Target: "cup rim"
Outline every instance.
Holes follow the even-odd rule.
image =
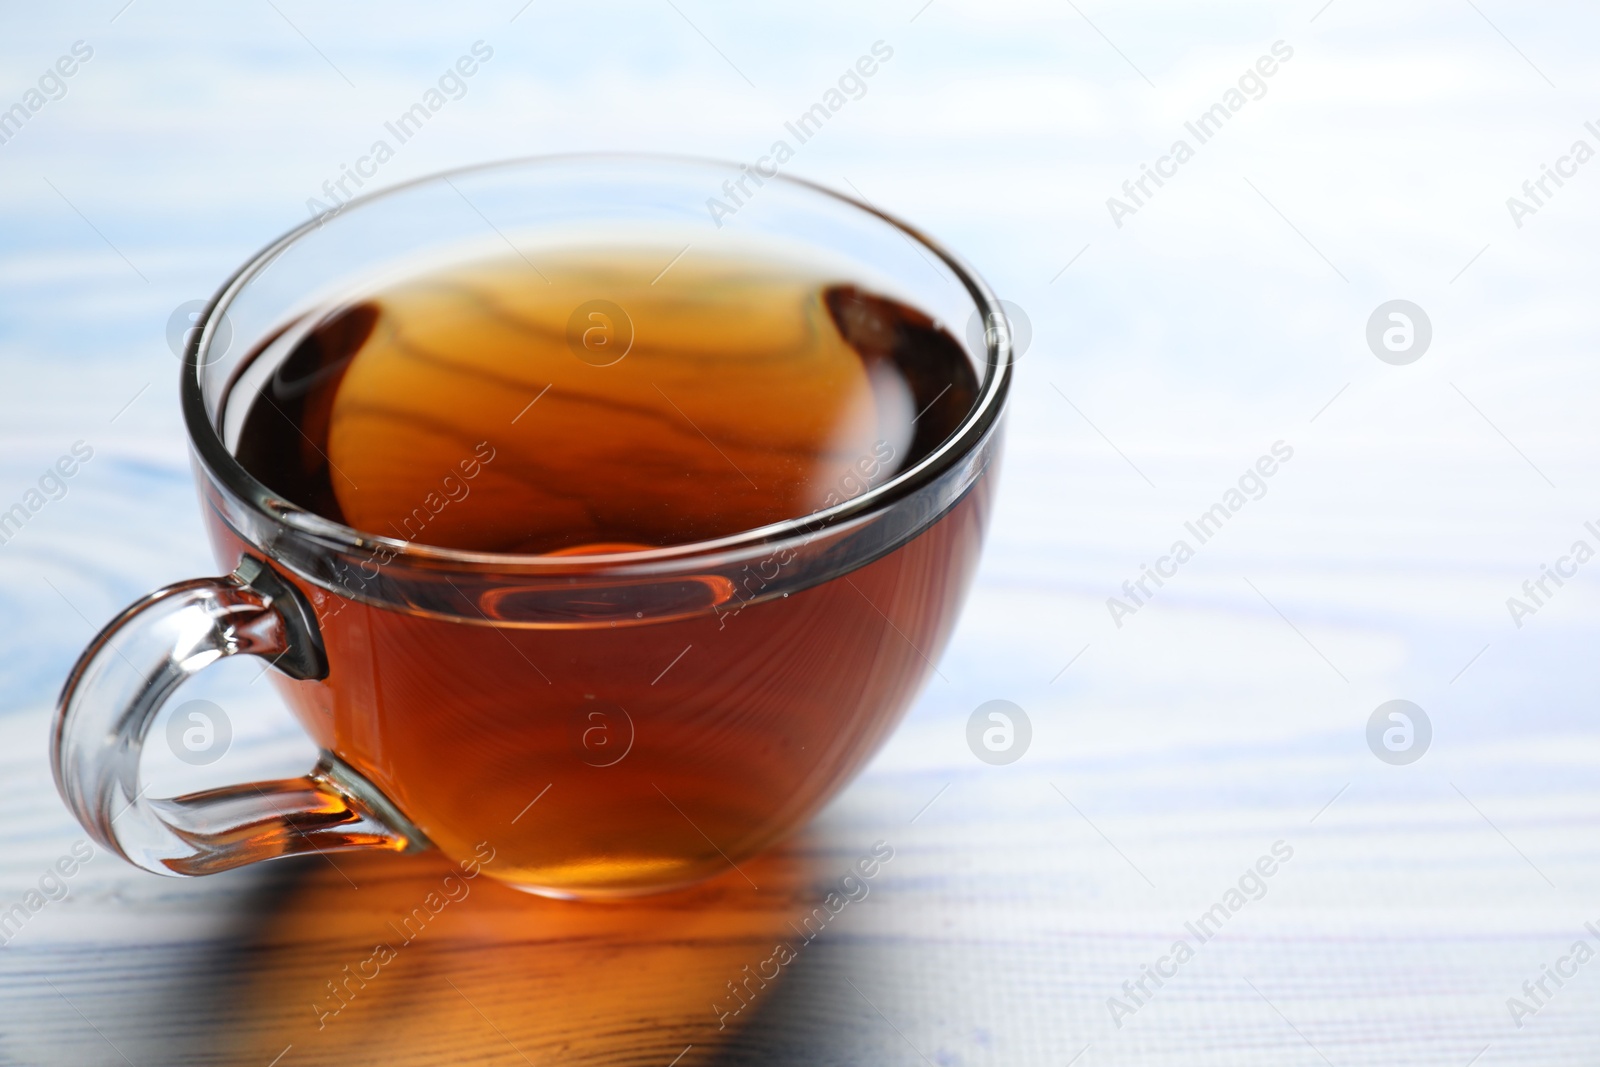
[[[939,478],[975,450],[998,424],[1010,388],[1014,359],[1009,330],[994,330],[988,324],[1007,321],[999,300],[971,267],[918,228],[868,203],[808,179],[782,174],[766,179],[828,197],[890,225],[915,245],[937,256],[974,301],[984,323],[984,375],[975,404],[952,435],[911,467],[885,482],[832,507],[719,538],[624,552],[560,555],[452,549],[371,533],[334,521],[286,499],[250,474],[226,447],[206,409],[200,374],[219,318],[243,288],[297,241],[339,216],[419,186],[495,170],[535,166],[614,163],[717,168],[738,172],[739,163],[685,154],[629,152],[586,152],[518,156],[437,171],[360,195],[285,232],[246,261],[216,292],[191,330],[181,368],[180,401],[189,441],[205,471],[227,492],[273,526],[293,528],[341,551],[369,553],[380,549],[392,559],[427,565],[513,566],[520,571],[619,570],[803,541],[889,510],[898,501]]]

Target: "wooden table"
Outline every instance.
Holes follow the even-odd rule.
[[[949,241],[1031,317],[992,538],[962,625],[922,698],[870,768],[800,836],[746,868],[689,893],[593,907],[528,898],[480,879],[329,1017],[329,990],[440,882],[437,856],[309,858],[189,882],[158,879],[98,854],[0,946],[0,1065],[737,1064],[1115,1067],[1595,1065],[1600,961],[1572,969],[1575,941],[1600,950],[1600,727],[1594,714],[1600,617],[1591,564],[1518,626],[1505,603],[1600,517],[1593,278],[1597,213],[1592,163],[1517,225],[1504,200],[1585,132],[1595,18],[1587,12],[1376,5],[857,5],[458,5],[375,18],[364,8],[284,3],[207,8],[119,1],[102,10],[36,5],[8,12],[2,108],[80,37],[96,55],[0,152],[0,510],[79,438],[97,457],[0,552],[0,921],[83,836],[57,799],[45,761],[50,702],[77,651],[124,603],[164,583],[211,572],[187,466],[164,327],[174,306],[206,293],[275,232],[478,37],[496,57],[383,171],[382,182],[507,154],[639,146],[753,159],[875,39],[896,55],[792,163],[793,172],[866,195]],[[228,709],[237,733],[226,759],[197,771],[151,752],[152,792],[304,771],[311,752],[249,662],[208,671],[203,695]],[[1296,57],[1134,215],[1111,221],[1105,203],[1281,37]],[[1134,615],[1115,620],[1106,606],[1280,439],[1296,457]],[[878,840],[895,849],[881,875],[724,1027],[730,991]],[[1409,367],[1375,359],[1363,332],[1375,307],[1403,295],[1433,317],[1433,349]],[[1032,748],[1013,765],[986,766],[966,746],[968,715],[991,699],[1015,700],[1032,719]],[[1424,707],[1434,735],[1422,760],[1393,767],[1368,749],[1368,717],[1396,697]]]

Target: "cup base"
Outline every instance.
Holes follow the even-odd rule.
[[[520,892],[549,899],[576,902],[622,902],[680,891],[714,879],[725,873],[733,874],[733,868],[703,872],[647,884],[582,886],[556,885],[520,881],[485,868],[484,873],[500,883]]]

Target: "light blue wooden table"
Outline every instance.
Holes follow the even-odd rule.
[[[109,2],[8,10],[0,43],[0,110],[20,101],[81,40],[92,52],[0,146],[0,511],[12,507],[79,440],[94,453],[0,548],[0,920],[21,904],[0,952],[0,1063],[21,1065],[687,1063],[1009,1065],[1592,1064],[1600,1006],[1599,946],[1600,885],[1595,566],[1526,594],[1599,521],[1594,300],[1600,170],[1573,155],[1599,105],[1592,11],[1575,4],[1239,4],[829,3],[777,10],[694,2],[331,10],[288,0],[222,12],[197,4]],[[682,895],[605,908],[540,902],[479,881],[338,1008],[328,991],[441,877],[435,857],[299,861],[191,882],[160,881],[98,854],[82,865],[44,759],[51,701],[74,656],[98,626],[148,588],[210,571],[177,411],[167,318],[283,228],[477,40],[495,58],[382,169],[381,182],[499,155],[597,148],[655,148],[753,160],[878,40],[895,56],[797,155],[790,168],[906,215],[963,252],[1029,319],[999,509],[978,586],[938,676],[872,767],[800,837],[738,875]],[[248,663],[195,692],[227,709],[236,733],[226,758],[199,770],[151,753],[152,792],[301,770],[310,749]],[[876,879],[735,1015],[728,990],[879,840],[895,851]],[[994,698],[1025,709],[1033,739],[1021,760],[990,767],[966,747],[968,715]],[[1429,349],[1407,366],[1381,361],[1367,343],[1368,317],[1394,298],[1417,303],[1433,326]],[[1368,747],[1368,718],[1392,699],[1414,701],[1432,725],[1427,752],[1408,766],[1385,763]],[[1203,544],[1188,529],[1279,441],[1294,452]],[[1228,96],[1279,40],[1293,52],[1267,77]],[[1226,108],[1202,143],[1185,125]],[[1147,564],[1170,573],[1131,600]]]

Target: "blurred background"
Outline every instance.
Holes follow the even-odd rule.
[[[879,41],[893,56],[785,168],[908,219],[965,257],[1020,314],[1021,355],[997,514],[979,580],[939,673],[868,772],[801,837],[765,859],[762,892],[728,881],[624,910],[553,904],[483,885],[324,1026],[311,1005],[439,875],[426,861],[297,862],[172,884],[99,853],[0,947],[0,1064],[308,1063],[1433,1064],[1591,1064],[1600,992],[1600,929],[1595,641],[1600,602],[1578,541],[1600,550],[1593,289],[1600,221],[1600,90],[1590,52],[1600,21],[1588,6],[1475,0],[1250,2],[931,0],[757,7],[700,1],[412,5],[110,1],[0,9],[0,506],[28,511],[0,548],[0,912],[27,895],[83,835],[56,797],[45,758],[52,701],[80,649],[122,606],[156,586],[212,572],[177,406],[173,324],[257,249],[286,229],[477,41],[493,56],[368,182],[369,188],[491,158],[588,150],[649,150],[753,161]],[[232,725],[226,753],[199,768],[152,744],[151,793],[303,770],[312,750],[249,663],[228,663],[195,687]],[[711,1002],[877,840],[896,856],[774,987],[722,1029]],[[991,699],[1020,707],[1032,735],[993,765],[968,746],[968,720]],[[1133,585],[1182,538],[1196,551],[1161,584]],[[1203,545],[1184,526],[1221,501],[1234,513]],[[39,478],[74,447],[93,452],[58,489]],[[1221,900],[1230,917],[1210,939],[1186,927]],[[1277,446],[1276,474],[1226,497]],[[1265,855],[1276,871],[1226,898]]]

